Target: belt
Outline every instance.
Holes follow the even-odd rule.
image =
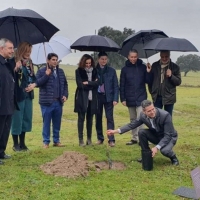
[[[105,93],[97,93],[100,95],[105,95]]]
[[[55,98],[52,100],[56,101],[59,101],[59,98]]]

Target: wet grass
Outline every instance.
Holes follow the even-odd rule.
[[[34,110],[33,129],[32,133],[27,134],[27,144],[31,151],[27,152],[14,153],[12,150],[12,140],[10,136],[7,152],[12,155],[12,159],[5,161],[5,165],[0,167],[0,199],[3,200],[42,200],[56,200],[60,199],[65,200],[105,200],[109,199],[124,200],[143,200],[148,199],[152,200],[156,199],[167,200],[184,199],[171,193],[180,186],[193,187],[189,172],[200,164],[200,147],[199,143],[200,135],[199,115],[200,106],[199,102],[200,96],[200,88],[177,87],[177,101],[173,118],[174,124],[179,134],[179,138],[177,144],[174,149],[180,161],[180,166],[176,167],[171,166],[170,161],[159,153],[154,160],[154,170],[150,172],[143,171],[140,164],[135,161],[140,155],[140,149],[138,145],[130,146],[126,146],[125,143],[130,140],[130,134],[116,135],[116,147],[110,149],[110,155],[113,160],[122,162],[126,165],[126,169],[122,171],[110,170],[105,170],[98,172],[91,170],[88,177],[82,177],[75,179],[62,178],[44,174],[39,167],[43,164],[52,160],[59,156],[65,151],[74,151],[82,153],[88,156],[90,161],[107,161],[106,152],[106,145],[98,146],[94,146],[82,148],[78,146],[77,131],[77,114],[73,112],[73,107],[75,86],[75,82],[72,78],[69,82],[69,90],[70,94],[69,99],[64,108],[61,133],[61,142],[67,145],[63,148],[55,148],[51,146],[49,149],[42,149],[42,137],[41,133],[42,127],[42,121],[40,109],[38,102],[38,89],[35,90],[36,97],[34,101]],[[123,125],[129,121],[128,109],[119,104],[115,108],[115,119],[116,127]],[[73,77],[75,68],[70,67],[65,69],[66,74]],[[93,128],[93,142],[96,142],[96,134]]]

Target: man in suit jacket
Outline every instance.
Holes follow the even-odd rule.
[[[142,150],[150,150],[148,142],[150,141],[152,143],[156,145],[151,149],[152,153],[152,157],[154,157],[159,150],[162,154],[170,159],[173,165],[178,165],[179,163],[178,159],[177,159],[176,155],[172,149],[175,144],[176,144],[177,138],[177,133],[173,125],[171,116],[168,112],[158,108],[155,108],[151,101],[147,100],[144,100],[141,104],[143,111],[141,113],[139,118],[124,126],[118,129],[114,130],[107,130],[107,135],[112,135],[117,133],[121,134],[136,128],[143,124],[144,124],[149,128],[147,129],[140,129],[138,133],[140,144]]]

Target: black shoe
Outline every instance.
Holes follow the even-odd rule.
[[[4,163],[4,162],[0,160],[0,165],[3,165]]]
[[[12,147],[13,151],[17,152],[21,151],[21,149],[19,145],[16,145]]]
[[[172,163],[172,165],[176,166],[179,165],[179,162],[176,156],[174,156],[170,158]]]
[[[2,157],[0,157],[0,159],[10,159],[11,157],[12,156],[6,154]]]
[[[21,151],[29,151],[28,147],[25,145],[24,146],[20,146]]]
[[[91,139],[87,139],[86,144],[87,145],[92,145],[92,143]]]
[[[132,140],[128,142],[127,141],[126,145],[133,145],[138,143],[136,140]]]
[[[137,159],[137,162],[142,163],[142,158],[138,158],[140,159]]]

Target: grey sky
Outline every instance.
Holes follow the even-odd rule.
[[[158,29],[164,31],[168,36],[186,38],[194,44],[199,51],[200,49],[200,42],[199,38],[200,34],[200,28],[199,24],[200,14],[200,0],[145,0],[141,1],[137,0],[99,0],[101,1],[93,0],[19,0],[11,0],[7,1],[1,1],[1,11],[9,7],[13,7],[19,9],[31,9],[37,12],[61,30],[56,34],[64,36],[70,39],[72,43],[81,36],[94,34],[96,30],[104,26],[110,26],[115,29],[122,30],[124,27],[131,28],[137,31],[147,29]],[[70,54],[63,59],[64,63],[76,64],[83,53],[75,52]],[[178,56],[186,53],[171,52],[172,58],[174,62]],[[160,56],[156,55],[149,58],[150,62],[157,60]]]

